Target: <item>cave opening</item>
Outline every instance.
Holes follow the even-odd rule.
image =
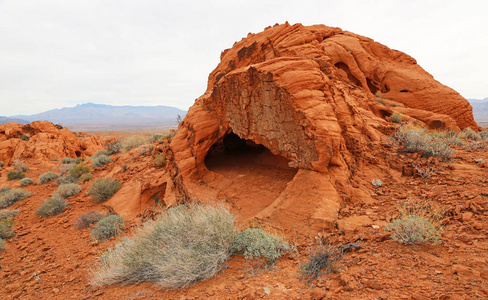
[[[230,205],[234,213],[242,220],[248,220],[273,203],[286,188],[288,182],[292,180],[299,169],[288,167],[289,160],[281,156],[273,154],[269,149],[262,145],[250,140],[243,139],[231,131],[224,138],[213,145],[207,155],[204,162],[209,171],[215,173],[215,178],[207,184],[219,191],[219,195]]]

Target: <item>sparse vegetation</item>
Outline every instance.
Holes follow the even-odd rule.
[[[79,179],[82,183],[89,181],[94,177],[94,175],[90,173],[86,173],[82,175],[81,175]]]
[[[5,248],[5,241],[4,240],[0,238],[0,251],[3,251]]]
[[[90,173],[90,167],[79,164],[75,166],[69,171],[71,176],[75,178],[80,178],[83,174],[87,174]]]
[[[104,216],[104,215],[99,212],[95,211],[91,211],[85,214],[82,214],[76,219],[75,224],[78,229],[83,229],[88,227],[92,224],[96,223],[101,220]]]
[[[58,175],[51,171],[49,171],[39,176],[38,183],[36,184],[40,185],[51,181],[59,177],[58,176]]]
[[[154,150],[155,146],[151,144],[147,144],[149,145],[142,145],[136,148],[136,152],[137,151],[139,156],[145,156],[150,155],[153,150]]]
[[[164,135],[160,134],[152,134],[149,139],[149,142],[152,143],[156,142],[161,143],[165,140],[165,139]]]
[[[373,179],[371,183],[373,186],[377,187],[381,187],[383,184],[381,180],[379,179]]]
[[[0,169],[6,164],[2,161],[0,161]]]
[[[395,113],[391,115],[391,121],[395,123],[401,123],[403,119],[401,115],[399,113]]]
[[[156,154],[154,158],[154,164],[159,167],[164,167],[166,164],[166,158],[164,154]]]
[[[121,188],[122,184],[118,181],[114,179],[110,178],[99,178],[93,182],[88,193],[88,194],[92,196],[93,201],[98,203],[107,201],[110,198]]]
[[[27,141],[29,140],[31,136],[28,134],[21,134],[20,136],[19,134],[19,139],[24,140],[22,141]]]
[[[44,203],[36,210],[36,214],[43,217],[52,216],[62,213],[67,205],[68,204],[66,200],[59,194],[55,194],[48,200],[44,201]]]
[[[325,273],[325,274],[332,273],[337,271],[337,262],[341,260],[345,252],[349,251],[349,250],[354,248],[358,249],[362,246],[354,244],[350,244],[347,246],[342,246],[334,247],[327,245],[320,244],[311,248],[311,250],[309,262],[304,263],[301,267],[301,271],[305,278],[309,281],[313,279],[316,279]]]
[[[121,152],[122,148],[122,144],[117,140],[115,140],[106,144],[106,149],[108,153],[108,155],[110,155]]]
[[[26,178],[28,177],[21,179],[19,183],[20,183],[21,186],[27,186],[34,183],[34,180],[30,178]]]
[[[109,156],[105,155],[99,155],[93,159],[92,163],[92,167],[101,167],[108,163],[112,161],[112,160]]]
[[[11,189],[10,186],[6,185],[7,186],[3,186],[1,189],[0,187],[0,195],[10,190]]]
[[[290,249],[288,243],[284,242],[282,238],[269,234],[259,228],[250,228],[238,233],[234,238],[231,249],[232,253],[242,253],[246,258],[251,259],[258,257],[264,258],[271,264],[273,263],[286,252]]]
[[[74,158],[64,157],[64,159],[63,157],[61,161],[62,163],[63,164],[79,164],[84,160],[80,158]]]
[[[10,189],[0,194],[0,209],[5,208],[14,204],[15,203],[32,195],[32,193],[28,191],[20,189]]]
[[[127,137],[122,143],[122,148],[124,152],[126,152],[145,143],[149,141],[144,137],[139,135],[132,135],[134,136]]]
[[[54,193],[54,195],[59,195],[63,198],[66,198],[77,194],[81,192],[82,188],[80,185],[73,183],[66,183],[68,184],[64,184],[60,185]]]
[[[25,175],[22,171],[18,171],[12,170],[7,173],[7,176],[8,180],[16,180],[21,179],[25,177]]]
[[[13,222],[12,218],[6,218],[0,220],[0,239],[7,239],[13,237],[15,233],[12,227],[13,227]]]
[[[170,209],[161,215],[157,220],[146,225],[139,233],[132,237],[126,238],[114,248],[110,249],[101,256],[102,265],[101,269],[95,272],[93,281],[94,285],[125,284],[149,281],[159,284],[167,288],[176,288],[185,287],[195,282],[207,279],[215,276],[230,255],[232,242],[236,231],[232,214],[222,206],[194,205],[188,207],[180,206]]]
[[[13,165],[16,170],[21,172],[25,172],[29,170],[28,166],[26,164],[25,165],[21,159],[18,159],[14,161]]]
[[[435,173],[434,168],[430,167],[423,167],[419,165],[414,165],[416,172],[422,179],[426,179],[429,178]]]
[[[8,209],[3,209],[1,210],[0,211],[0,220],[11,218],[12,218],[21,212],[17,209],[14,210]]]
[[[432,204],[429,202],[417,202],[407,201],[400,206],[399,213],[400,211],[399,217],[388,224],[384,229],[388,231],[393,229],[394,233],[391,238],[398,242],[406,244],[414,244],[426,242],[431,242],[435,243],[440,241],[438,234],[442,229],[440,225],[440,222],[443,217],[443,213],[437,206]]]
[[[97,241],[104,241],[109,239],[109,238],[117,236],[122,230],[125,225],[124,220],[120,216],[114,215],[107,215],[97,222],[94,227],[90,232],[92,238]]]
[[[72,183],[76,183],[78,182],[78,178],[75,177],[70,174],[66,174],[66,175],[58,177],[57,180],[58,185],[60,185]]]

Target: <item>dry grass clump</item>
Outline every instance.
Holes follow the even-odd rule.
[[[27,186],[34,183],[34,180],[30,178],[26,178],[28,177],[21,179],[19,183],[20,183],[20,186]]]
[[[121,152],[122,148],[122,144],[118,140],[114,140],[114,141],[107,143],[106,144],[106,151],[108,152],[108,156],[109,155],[115,154]]]
[[[12,218],[6,218],[0,220],[0,239],[6,239],[10,238],[14,236],[15,232],[13,229],[13,222]]]
[[[21,159],[19,159],[14,161],[13,165],[16,170],[21,172],[25,172],[29,170],[28,166],[23,163]]]
[[[40,185],[51,181],[59,177],[58,176],[58,175],[51,171],[49,171],[39,176],[37,185]]]
[[[234,237],[231,249],[231,252],[236,254],[241,253],[248,259],[259,258],[265,258],[269,264],[273,263],[286,252],[289,251],[290,247],[282,238],[267,233],[259,228],[249,228],[241,232],[240,232]]]
[[[154,164],[159,167],[164,167],[166,164],[166,158],[164,154],[156,154],[154,158]]]
[[[95,285],[126,284],[150,281],[161,285],[167,288],[176,288],[185,287],[195,282],[214,277],[231,254],[232,241],[236,231],[233,215],[222,206],[197,205],[195,204],[188,207],[180,206],[170,209],[161,215],[157,220],[145,225],[139,233],[132,237],[126,238],[114,248],[110,249],[101,256],[102,267],[94,273],[92,283]]]
[[[104,215],[99,212],[95,211],[91,211],[85,214],[82,214],[76,219],[75,224],[78,229],[83,229],[88,227],[92,224],[96,223],[101,220],[104,216]]]
[[[149,142],[152,143],[156,142],[161,143],[166,139],[164,135],[160,134],[152,134],[149,139]]]
[[[21,212],[17,209],[14,210],[8,209],[3,209],[1,210],[0,211],[0,220],[11,218],[12,218]]]
[[[66,198],[77,194],[81,192],[82,188],[80,185],[73,183],[68,183],[66,184],[61,184],[54,193],[54,195],[58,195],[62,197],[62,198]]]
[[[445,213],[436,205],[429,202],[411,201],[407,201],[400,206],[399,211],[399,217],[388,224],[385,228],[385,230],[393,230],[394,232],[392,239],[398,242],[403,243],[408,245],[426,242],[431,242],[436,243],[440,241],[438,235],[442,230],[440,223]]]
[[[18,171],[14,170],[8,172],[7,175],[8,180],[16,180],[21,179],[25,177],[25,175],[22,171]]]
[[[89,195],[91,195],[94,202],[98,203],[107,201],[110,198],[121,188],[122,184],[118,181],[114,179],[110,178],[99,178],[93,182],[88,192]]]
[[[76,165],[69,171],[71,176],[78,179],[84,174],[86,174],[90,173],[90,167],[79,164],[77,165]]]
[[[10,189],[0,194],[0,208],[5,208],[14,204],[15,203],[32,195],[32,193],[28,191],[20,189]]]
[[[74,158],[64,157],[63,159],[62,157],[61,163],[64,164],[80,164],[83,160],[84,159],[78,158]]]
[[[3,251],[5,248],[5,241],[4,240],[0,238],[0,251]]]
[[[117,236],[122,230],[125,225],[124,220],[120,216],[114,215],[107,215],[99,220],[91,231],[90,234],[93,239],[97,241],[104,241],[109,239],[109,238]]]
[[[92,163],[92,167],[96,168],[97,167],[101,167],[110,162],[112,162],[112,160],[109,156],[105,155],[99,155],[94,158],[93,157]]]
[[[401,123],[402,121],[402,117],[399,113],[395,113],[391,115],[391,121],[395,123]]]
[[[90,173],[86,173],[82,175],[81,175],[79,179],[82,183],[89,181],[94,177],[94,175]]]
[[[62,196],[58,194],[54,194],[49,200],[44,201],[42,205],[36,210],[36,214],[43,217],[52,216],[59,214],[63,212],[68,203],[67,202]]]
[[[126,152],[134,148],[144,144],[148,142],[148,139],[143,136],[138,135],[128,136],[125,140],[122,141],[122,148],[124,152]]]

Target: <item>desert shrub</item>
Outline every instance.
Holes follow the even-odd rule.
[[[74,158],[64,157],[64,159],[63,157],[61,161],[62,163],[63,164],[79,164],[84,160],[80,158]]]
[[[392,122],[397,123],[401,123],[402,121],[402,117],[399,113],[395,113],[391,115],[391,118]]]
[[[2,161],[0,161],[0,169],[6,164]]]
[[[32,193],[28,191],[20,189],[9,189],[9,190],[1,194],[0,199],[0,208],[5,208],[14,204],[15,203],[32,195]]]
[[[122,148],[122,144],[117,140],[115,140],[111,142],[106,144],[106,149],[108,153],[108,155],[110,155],[121,152]]]
[[[379,179],[373,179],[371,183],[373,186],[377,187],[381,187],[383,184],[381,180]]]
[[[92,167],[101,167],[108,163],[112,161],[112,160],[109,156],[105,155],[99,155],[93,159],[92,163]]]
[[[410,215],[394,220],[385,227],[385,230],[392,230],[395,232],[392,236],[392,240],[406,244],[414,244],[426,242],[430,242],[431,241],[435,243],[441,240],[439,238],[437,234],[439,231],[429,219],[421,216],[414,215]]]
[[[416,172],[422,179],[426,179],[431,177],[435,172],[434,168],[430,167],[423,167],[419,165],[414,165]]]
[[[156,154],[154,158],[154,164],[159,167],[164,167],[166,164],[166,158],[164,154]]]
[[[43,204],[36,210],[36,214],[43,217],[52,216],[59,214],[63,212],[68,203],[67,202],[62,196],[58,194],[54,194],[51,198],[43,202]]]
[[[445,139],[446,142],[453,145],[458,146],[464,146],[465,144],[463,140],[460,137],[456,136],[452,136],[454,137],[449,137]]]
[[[484,130],[483,130],[478,133],[481,139],[481,140],[485,141],[488,141],[488,131]],[[0,167],[1,169],[1,165]]]
[[[122,184],[118,181],[114,179],[110,178],[99,178],[93,182],[88,193],[88,194],[92,196],[93,201],[98,203],[107,201],[111,197],[121,188]]]
[[[0,251],[3,251],[5,248],[5,241],[4,240],[0,238]]]
[[[20,213],[20,210],[17,209],[13,210],[7,209],[3,209],[1,210],[0,211],[0,220],[12,218],[15,216],[19,213]]]
[[[64,184],[60,185],[54,193],[54,195],[59,195],[63,198],[66,198],[77,194],[81,192],[82,188],[80,185],[73,183],[66,183],[68,184]]]
[[[478,141],[476,140],[481,140],[481,136],[479,134],[469,127],[467,127],[460,133],[461,137],[468,139]]]
[[[69,163],[71,164],[61,164],[60,169],[60,173],[59,171],[60,176],[64,175],[65,174],[75,167],[77,165],[73,163]]]
[[[3,186],[1,189],[0,187],[0,195],[10,190],[11,189],[10,186],[6,185],[7,186]]]
[[[70,174],[66,174],[66,175],[58,177],[57,180],[58,185],[60,185],[72,183],[76,183],[78,182],[78,178],[75,177]]]
[[[265,258],[269,263],[273,263],[286,252],[290,249],[289,245],[279,237],[267,233],[259,228],[249,228],[237,234],[234,239],[231,248],[232,253],[242,253],[246,258],[251,259],[258,257]]]
[[[110,249],[101,256],[102,267],[94,273],[93,283],[97,285],[105,285],[117,283],[125,284],[149,281],[159,284],[167,288],[174,288],[185,287],[195,282],[213,277],[221,268],[223,263],[229,258],[232,242],[236,229],[232,214],[222,206],[196,205],[182,206],[170,209],[164,213],[156,221],[146,224],[134,237],[126,238],[114,248]]]
[[[79,179],[82,183],[86,182],[90,180],[94,177],[94,175],[90,173],[84,173],[86,174],[82,174]]]
[[[28,177],[21,179],[20,182],[19,182],[21,186],[26,186],[34,183],[34,180],[30,178],[26,178]]]
[[[137,147],[141,145],[146,143],[148,141],[145,137],[137,135],[132,135],[134,136],[127,137],[122,143],[122,148],[125,153],[135,147]]]
[[[14,168],[18,171],[25,172],[29,169],[27,165],[23,163],[21,159],[17,159],[19,160],[15,160],[13,164]]]
[[[19,134],[19,139],[26,141],[27,141],[29,140],[31,136],[28,134],[21,134],[20,136]]]
[[[76,219],[75,224],[78,229],[83,229],[88,227],[92,224],[96,223],[101,220],[104,216],[104,215],[96,211],[91,211],[85,214],[82,214]]]
[[[422,128],[416,128],[409,125],[401,126],[393,136],[396,141],[403,146],[405,152],[422,153],[422,157],[438,156],[444,161],[450,160],[454,152],[449,146],[439,138],[434,135],[427,134],[426,130]]]
[[[84,174],[90,173],[90,167],[79,164],[75,166],[69,171],[71,176],[76,177],[74,178],[79,178]]]
[[[333,247],[329,245],[320,244],[311,248],[309,261],[301,265],[301,269],[302,273],[307,280],[317,279],[319,277],[323,274],[333,273],[337,271],[337,264],[342,258],[344,254],[351,249],[355,248],[358,249],[362,246],[354,244],[350,244],[346,246],[341,246]]]
[[[0,220],[0,239],[6,239],[14,236],[15,233],[12,227],[13,227],[13,221],[11,218],[8,218]]]
[[[16,171],[15,170],[8,172],[7,175],[8,180],[16,180],[21,179],[25,177],[25,174],[21,171]]]
[[[104,155],[107,156],[109,155],[109,151],[105,150],[98,150],[94,155],[89,158],[90,159],[96,158],[96,157]]]
[[[140,156],[145,156],[150,155],[153,150],[154,150],[155,146],[151,144],[147,144],[149,145],[142,145],[136,148],[137,154]]]
[[[58,175],[53,172],[54,171],[49,171],[39,176],[38,181],[38,185],[46,183],[51,181],[59,177],[58,176]]]
[[[90,232],[92,238],[97,241],[104,241],[109,239],[109,238],[117,236],[122,230],[125,224],[124,220],[120,216],[114,215],[107,215],[97,222],[94,227]]]
[[[164,141],[165,139],[165,137],[163,135],[159,134],[152,134],[149,139],[150,144],[151,143],[158,142],[160,143]]]

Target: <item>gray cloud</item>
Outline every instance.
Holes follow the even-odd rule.
[[[220,52],[251,32],[260,32],[267,26],[287,21],[306,25],[321,24],[339,27],[374,39],[392,48],[400,50],[416,58],[419,64],[441,82],[450,86],[468,98],[488,98],[488,88],[485,72],[488,67],[487,48],[488,19],[485,14],[488,9],[487,1],[342,1],[259,1],[189,1],[63,0],[0,0],[0,115],[29,114],[89,101],[120,105],[169,105],[187,109],[205,90],[208,75],[219,62]]]

